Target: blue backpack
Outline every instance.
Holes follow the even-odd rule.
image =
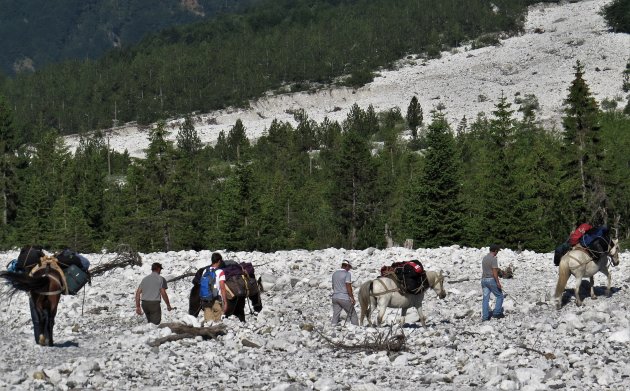
[[[201,300],[211,300],[216,298],[220,295],[215,287],[216,275],[216,270],[210,267],[208,267],[201,277],[200,282],[200,288],[199,292]]]
[[[590,246],[593,241],[600,238],[607,240],[608,236],[608,228],[604,226],[599,226],[601,227],[594,228],[590,230],[586,233],[580,238],[580,244],[585,247]]]

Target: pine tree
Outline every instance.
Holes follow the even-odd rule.
[[[629,58],[626,64],[626,66],[622,74],[622,90],[626,93],[630,91],[630,58]]]
[[[332,186],[330,200],[338,226],[342,234],[344,247],[357,248],[360,236],[364,235],[362,230],[370,228],[369,223],[373,217],[378,204],[379,196],[376,191],[375,185],[376,169],[371,157],[369,144],[365,138],[361,136],[359,132],[353,128],[349,128],[345,132],[338,154],[334,156],[331,166],[331,174]]]
[[[462,238],[462,206],[460,198],[461,174],[461,169],[456,149],[456,143],[443,113],[434,112],[432,122],[427,129],[427,148],[420,174],[413,181],[406,198],[405,214],[404,221],[408,235],[414,239],[418,246],[431,247],[459,243]]]
[[[422,125],[423,119],[423,111],[421,105],[420,105],[416,96],[413,96],[407,109],[407,113],[406,117],[407,123],[412,132],[412,136],[414,140],[417,139],[417,129]]]
[[[146,202],[149,197],[152,201],[140,205],[147,212],[147,216],[153,216],[154,232],[156,236],[156,243],[161,239],[164,251],[169,251],[178,245],[173,242],[173,234],[179,227],[178,193],[174,175],[175,161],[175,151],[171,141],[167,140],[168,132],[164,121],[159,121],[155,128],[148,134],[150,142],[147,151],[146,158],[143,162],[145,177],[145,185],[143,197]]]
[[[201,141],[195,128],[193,120],[190,114],[187,114],[184,119],[184,123],[179,127],[179,131],[177,135],[177,145],[178,149],[188,155],[193,155],[200,151],[202,147]]]
[[[602,184],[601,169],[601,162],[603,158],[603,152],[600,145],[599,130],[600,132],[598,105],[591,93],[587,84],[583,77],[584,73],[583,67],[578,60],[575,68],[575,77],[569,89],[569,94],[564,103],[565,108],[563,120],[566,160],[567,182],[567,190],[573,194],[573,200],[576,205],[577,212],[576,221],[588,221],[594,224],[606,223],[606,195]]]
[[[246,135],[246,130],[241,120],[237,119],[234,126],[230,130],[226,139],[228,151],[228,157],[230,161],[236,162],[240,162],[246,154],[250,147],[250,143]]]
[[[9,229],[9,222],[15,218],[17,203],[18,186],[17,169],[17,161],[18,147],[17,132],[13,123],[13,116],[8,104],[4,97],[0,96],[0,214],[0,242],[4,242]]]

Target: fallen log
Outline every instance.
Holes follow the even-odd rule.
[[[196,273],[194,272],[188,272],[190,273],[186,273],[179,276],[174,277],[166,281],[169,283],[183,279],[189,277],[194,277]]]
[[[197,327],[188,325],[181,323],[162,323],[157,327],[162,328],[169,327],[173,334],[164,337],[158,338],[148,343],[150,346],[155,347],[167,342],[179,340],[187,338],[193,338],[200,336],[204,339],[215,339],[220,335],[225,335],[226,326],[222,324],[213,325],[208,327]]]

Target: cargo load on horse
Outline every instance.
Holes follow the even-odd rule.
[[[223,268],[226,278],[226,288],[228,299],[231,299],[235,297],[248,297],[260,293],[254,272],[254,268],[252,264],[247,262],[238,263],[234,262],[233,264],[226,262],[226,266]]]
[[[45,256],[42,246],[36,245],[27,245],[22,248],[18,257],[17,262],[14,267],[15,272],[19,273],[22,272],[28,272],[30,273],[33,268],[40,263],[40,259]]]
[[[424,291],[429,287],[425,271],[421,263],[417,260],[411,260],[413,261],[399,262],[395,262],[388,266],[383,266],[381,269],[381,276],[393,279],[401,288],[405,292],[411,294],[418,294]]]
[[[606,253],[605,249],[607,248],[611,241],[608,227],[604,226],[593,227],[589,224],[584,223],[571,233],[567,241],[555,248],[554,255],[554,265],[558,266],[562,257],[573,248],[577,247],[581,247],[587,250],[592,259],[596,260],[600,258],[604,258]]]
[[[227,259],[220,268],[224,272],[226,279],[226,297],[222,299],[227,302],[227,310],[224,316],[229,316],[234,315],[243,322],[245,321],[245,304],[248,298],[253,308],[253,312],[259,312],[262,310],[261,289],[256,279],[253,265],[248,262],[238,263]],[[192,281],[193,286],[189,296],[189,314],[194,316],[198,315],[201,309],[201,300],[200,293],[203,275],[207,267],[198,269]]]
[[[62,294],[76,295],[80,289],[90,281],[90,275],[88,271],[90,263],[88,259],[75,251],[67,248],[57,253],[51,257],[47,257],[42,246],[34,245],[27,245],[22,248],[18,257],[7,265],[7,271],[20,274],[21,273],[30,275],[41,266],[42,260],[50,258],[55,260],[55,264],[63,273],[63,278],[66,282]]]

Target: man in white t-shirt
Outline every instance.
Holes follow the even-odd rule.
[[[352,277],[350,271],[353,268],[349,261],[343,260],[340,269],[334,272],[332,276],[332,286],[333,290],[332,297],[332,304],[333,310],[332,325],[334,326],[338,324],[342,308],[347,313],[353,325],[358,325],[358,318],[354,307],[355,303],[352,286]]]
[[[221,255],[218,253],[212,253],[210,269],[215,271],[215,276],[214,287],[215,291],[219,293],[220,296],[214,298],[208,302],[202,302],[202,306],[204,315],[204,322],[212,321],[213,322],[220,322],[223,314],[224,314],[227,308],[227,301],[225,284],[226,278],[223,270],[220,269],[223,260]]]

